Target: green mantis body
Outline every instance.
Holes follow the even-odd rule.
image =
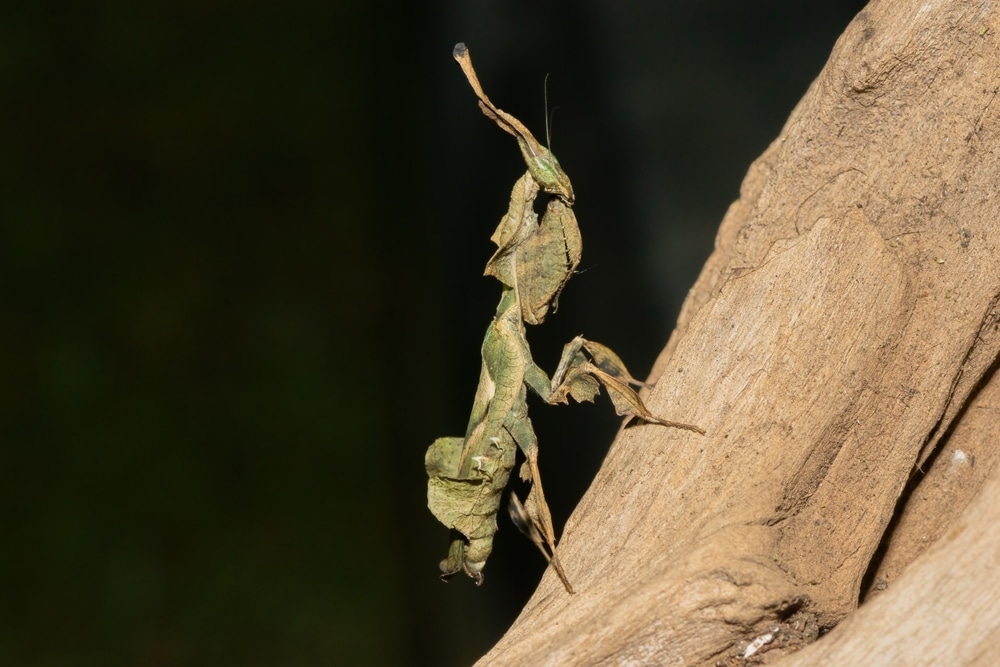
[[[505,284],[500,303],[483,339],[481,374],[465,438],[439,438],[428,451],[425,462],[429,477],[428,506],[440,521],[458,532],[441,569],[446,577],[463,570],[481,583],[482,570],[491,551],[502,493],[508,481],[518,447],[527,456],[527,466],[521,476],[534,482],[529,508],[536,506],[534,519],[554,545],[554,533],[537,472],[537,440],[527,413],[527,386],[547,401],[553,391],[547,374],[533,362],[525,335],[524,321],[541,321],[554,298],[537,289],[522,296],[522,287],[535,283],[531,267],[539,248],[565,246],[567,224],[560,206],[546,211],[541,227],[531,206],[539,188],[528,172],[514,186],[510,207],[493,236],[499,248],[485,270]],[[564,248],[560,260],[550,264],[552,275],[545,283],[555,296],[579,262],[579,252],[568,255]],[[571,589],[556,559],[556,565],[567,586]],[[576,230],[575,219],[569,229]]]
[[[572,206],[575,196],[569,179],[550,150],[539,143],[519,120],[496,107],[483,92],[464,44],[458,44],[453,52],[479,99],[482,112],[516,138],[528,171],[514,184],[508,209],[491,238],[498,248],[487,264],[485,274],[497,278],[503,285],[501,299],[483,340],[480,378],[465,436],[438,438],[427,451],[424,464],[428,475],[428,506],[437,519],[452,530],[451,546],[441,568],[444,578],[463,571],[480,584],[497,528],[496,517],[519,449],[526,459],[519,476],[533,485],[524,505],[511,493],[510,511],[516,525],[531,538],[552,564],[569,592],[574,592],[555,553],[555,533],[539,476],[537,440],[526,409],[528,387],[549,404],[592,400],[604,385],[619,415],[634,416],[650,422],[701,432],[696,426],[663,420],[651,414],[628,384],[640,384],[631,377],[621,360],[609,349],[579,336],[565,346],[557,371],[551,379],[534,363],[525,335],[525,324],[540,324],[557,305],[559,295],[580,261],[582,242]],[[551,195],[540,225],[533,205],[541,190]]]

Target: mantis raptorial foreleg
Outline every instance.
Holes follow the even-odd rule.
[[[565,346],[556,372],[551,381],[551,392],[546,400],[550,403],[567,403],[569,395],[579,402],[590,401],[599,392],[598,383],[604,386],[619,416],[635,417],[647,422],[695,432],[704,435],[704,430],[694,425],[663,419],[651,413],[630,385],[648,386],[632,377],[619,357],[604,345],[577,336]]]

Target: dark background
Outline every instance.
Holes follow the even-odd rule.
[[[464,665],[493,645],[521,607],[544,570],[544,560],[503,518],[484,586],[436,579],[448,534],[426,510],[423,452],[436,436],[462,434],[478,376],[478,346],[499,295],[497,282],[480,277],[511,186],[524,168],[513,140],[482,115],[450,52],[455,41],[467,41],[489,96],[544,138],[546,73],[555,151],[574,184],[584,244],[582,268],[546,325],[528,332],[537,361],[551,372],[563,344],[579,332],[612,346],[642,378],[663,344],[748,165],[773,139],[862,2],[718,1],[696,3],[467,1],[427,3],[288,2],[116,2],[0,8],[0,551],[0,665]],[[605,399],[593,406],[533,407],[548,498],[560,527],[590,482],[619,423]]]

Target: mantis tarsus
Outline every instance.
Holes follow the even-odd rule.
[[[528,170],[513,186],[508,209],[490,239],[498,246],[484,273],[502,282],[501,299],[483,340],[480,378],[465,436],[438,438],[426,452],[425,465],[428,476],[428,505],[434,515],[453,532],[448,557],[440,564],[444,579],[462,570],[480,584],[493,541],[501,498],[520,450],[526,459],[519,476],[532,487],[523,505],[512,492],[508,508],[516,526],[535,543],[555,569],[568,592],[574,591],[557,556],[555,533],[539,475],[537,439],[527,413],[527,388],[551,404],[593,400],[603,384],[619,415],[702,433],[697,426],[664,420],[652,414],[629,385],[643,385],[632,378],[619,357],[603,345],[578,337],[566,345],[552,379],[534,363],[525,335],[525,324],[540,324],[558,306],[558,296],[580,262],[582,243],[572,206],[575,198],[571,182],[550,150],[538,142],[519,120],[495,106],[482,89],[465,45],[460,42],[453,53],[479,100],[483,113],[516,138]],[[540,223],[533,204],[541,191],[551,195]]]

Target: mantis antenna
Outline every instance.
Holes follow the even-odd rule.
[[[546,116],[546,142],[550,152],[552,147],[551,132],[551,127],[553,123],[554,115],[558,107],[553,107],[549,112],[547,94],[547,85],[549,77],[549,73],[546,73],[544,81],[544,101]]]
[[[548,81],[550,74],[546,73],[544,80],[543,89],[544,106],[546,119],[546,142],[550,151],[552,147],[551,134],[551,116],[548,110],[547,87]]]

